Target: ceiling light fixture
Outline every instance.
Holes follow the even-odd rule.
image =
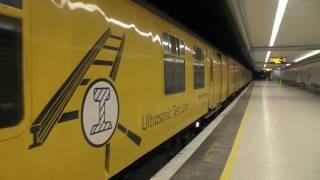
[[[313,51],[312,51],[294,60],[294,62],[298,62],[308,58],[316,55],[320,53],[320,50],[315,50]]]
[[[279,0],[278,9],[277,7],[276,17],[274,23],[271,37],[269,45],[270,47],[274,46],[275,41],[281,24],[283,17],[283,16],[285,12],[288,1],[289,0]]]
[[[280,26],[283,18],[283,16],[285,12],[288,1],[289,0],[279,0],[278,6],[277,9],[276,16],[275,18],[273,27],[272,32],[271,38],[269,43],[269,47],[273,47],[278,33],[279,31]],[[268,51],[266,56],[265,63],[268,61],[271,53],[271,51]],[[266,67],[266,64],[265,65]]]
[[[269,60],[271,53],[271,51],[268,51],[266,57],[265,62],[266,64]]]

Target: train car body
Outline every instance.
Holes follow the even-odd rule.
[[[0,21],[6,25],[1,25],[1,52],[5,51],[3,41],[8,37],[11,43],[9,55],[0,55],[11,62],[0,60],[1,78],[5,79],[1,89],[0,102],[0,154],[1,158],[0,179],[105,179],[113,176],[174,135],[220,105],[230,96],[251,80],[251,73],[238,63],[201,40],[132,2],[124,0],[87,0],[83,1],[59,0],[51,0],[25,1],[1,1],[6,3],[0,5]],[[12,92],[10,88],[18,89]]]

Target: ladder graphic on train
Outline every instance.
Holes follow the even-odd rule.
[[[59,121],[64,121],[69,118],[74,118],[78,116],[78,111],[72,112],[63,112],[68,103],[71,99],[76,90],[80,86],[86,86],[90,81],[90,79],[86,79],[84,78],[87,72],[92,65],[97,66],[107,66],[112,67],[109,76],[115,83],[120,66],[121,58],[125,42],[125,34],[121,37],[117,36],[111,34],[111,29],[108,29],[100,38],[90,50],[83,59],[78,65],[61,87],[51,99],[35,120],[31,127],[31,132],[33,135],[33,142],[30,146],[30,148],[34,148],[40,146],[44,143],[51,132],[55,126]],[[108,99],[108,89],[97,89],[94,100],[99,103],[99,117],[99,124],[95,125],[92,129],[92,133],[96,133],[107,130],[111,128],[110,123],[106,122],[105,119],[106,113],[101,109],[105,108],[106,102]],[[96,58],[100,51],[108,51],[110,54],[112,51],[116,53],[116,57],[113,61],[109,60],[105,60],[97,59]],[[112,39],[120,41],[119,47],[117,47],[106,45],[108,39]],[[107,94],[100,97],[101,93],[105,93]]]

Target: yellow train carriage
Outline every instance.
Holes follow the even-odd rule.
[[[227,99],[229,95],[228,86],[229,75],[228,70],[229,72],[228,68],[229,70],[229,64],[227,56],[223,54],[219,54],[221,55],[221,60],[222,64],[221,68],[222,74],[222,85],[221,90],[222,88],[221,101],[223,102]]]
[[[235,64],[234,60],[230,57],[228,57],[228,81],[227,79],[228,85],[228,96],[231,96],[235,90],[235,79],[236,75],[235,68]]]
[[[228,64],[229,65],[228,72],[228,95],[230,96],[241,89],[244,86],[251,80],[251,74],[240,64],[235,60],[229,56],[228,61],[229,59]]]
[[[1,46],[0,74],[3,81],[0,98],[0,152],[1,156],[0,179],[104,179],[113,176],[156,147],[216,107],[228,98],[228,60],[226,56],[189,34],[130,1],[122,0],[85,0],[81,1],[61,0],[44,0],[38,1],[19,0],[15,1],[0,1],[0,26]]]
[[[223,100],[222,98],[223,92],[223,87],[222,89],[223,81],[223,73],[222,69],[223,65],[222,57],[220,52],[213,49],[212,50],[212,55],[211,53],[213,68],[212,67],[213,74],[210,76],[213,76],[213,81],[214,83],[212,84],[213,88],[213,92],[215,99],[214,103],[212,105],[211,109],[217,107],[222,104]]]

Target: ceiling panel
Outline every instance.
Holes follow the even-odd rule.
[[[246,20],[247,19],[249,35],[251,42],[252,47],[259,46],[268,46],[269,43],[272,30],[273,22],[275,17],[277,5],[278,0],[243,0],[245,16]]]
[[[275,45],[281,46],[296,45],[302,46],[309,45],[320,45],[320,0],[289,0],[283,19],[278,35]]]
[[[264,62],[265,61],[266,53],[267,52],[260,51],[258,52],[256,52],[252,53],[255,59],[255,62]]]
[[[286,57],[290,62],[306,54],[311,51],[310,48],[315,48],[320,47],[320,0],[288,0],[287,7],[283,17],[275,43],[274,48],[279,49],[271,52],[271,57]],[[263,68],[273,27],[279,0],[232,0],[239,3],[233,3],[235,9],[240,9],[241,13],[241,17],[240,21],[241,23],[240,27],[245,27],[246,31],[241,33],[247,33],[242,37],[249,37],[251,54],[257,68]],[[277,67],[277,65],[268,65],[268,67]],[[264,51],[253,51],[256,50],[261,50],[264,49]],[[254,47],[262,47],[256,49]]]

